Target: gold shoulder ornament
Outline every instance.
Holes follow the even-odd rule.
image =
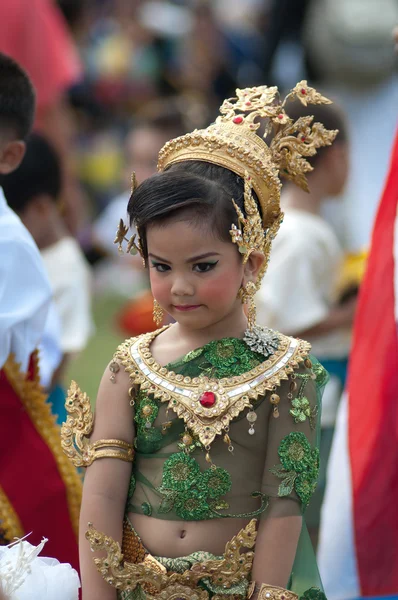
[[[116,458],[128,462],[133,462],[134,458],[134,450],[132,445],[124,441],[115,439],[103,439],[92,442],[88,440],[92,432],[94,424],[94,415],[92,411],[90,401],[86,393],[83,393],[74,381],[72,381],[65,404],[68,414],[66,422],[62,424],[61,433],[61,444],[64,452],[76,467],[88,467],[96,460],[102,458]]]
[[[268,391],[274,391],[302,362],[307,361],[311,346],[308,342],[278,334],[278,347],[263,363],[242,375],[220,379],[203,376],[191,378],[169,371],[156,362],[150,351],[151,344],[155,337],[170,326],[166,326],[156,331],[126,341],[120,345],[116,354],[118,360],[129,374],[131,382],[168,405],[185,423],[187,428],[194,434],[208,451],[216,436],[224,435],[224,442],[230,443],[228,433],[230,422],[247,408],[252,409],[252,403]]]

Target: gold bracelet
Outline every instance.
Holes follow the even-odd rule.
[[[257,600],[298,600],[298,596],[292,592],[283,588],[275,586],[271,586],[267,584],[257,584],[254,582],[252,582],[249,587],[249,591],[248,598],[250,598],[256,593],[258,593]]]
[[[89,443],[84,448],[82,457],[85,467],[89,466],[96,460],[102,458],[115,458],[120,459],[126,462],[133,462],[135,452],[133,446],[121,440],[113,439],[105,439]]]

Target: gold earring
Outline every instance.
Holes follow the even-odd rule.
[[[154,299],[153,306],[153,319],[156,325],[159,326],[162,324],[164,316],[164,312],[162,308],[156,300],[157,299]]]
[[[256,285],[252,282],[248,282],[246,285],[241,288],[240,296],[243,304],[247,304],[248,308],[247,314],[248,324],[248,329],[251,330],[255,327],[256,321],[256,306],[254,300],[254,296],[257,291]]]

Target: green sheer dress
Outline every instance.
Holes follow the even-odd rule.
[[[189,521],[232,518],[262,519],[281,518],[293,515],[303,515],[316,486],[319,466],[319,427],[321,392],[327,380],[327,373],[315,358],[307,356],[293,369],[288,378],[258,399],[231,421],[227,435],[217,437],[211,446],[210,455],[181,419],[173,411],[167,410],[167,404],[138,388],[135,399],[136,451],[125,514],[138,513],[158,519]],[[167,369],[185,377],[229,378],[246,373],[265,362],[267,356],[254,351],[240,338],[223,338],[192,351],[178,361],[168,364]],[[303,598],[324,598],[314,555],[303,517],[303,525],[288,588]],[[168,568],[178,569],[178,559],[157,558]],[[126,354],[119,359],[126,366]]]

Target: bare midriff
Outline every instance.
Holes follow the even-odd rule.
[[[139,535],[146,549],[154,556],[173,558],[185,556],[197,551],[205,551],[217,555],[223,555],[226,543],[248,524],[249,519],[243,519],[233,518],[197,521],[172,521],[154,518],[134,513],[129,513],[129,519],[134,528]]]

